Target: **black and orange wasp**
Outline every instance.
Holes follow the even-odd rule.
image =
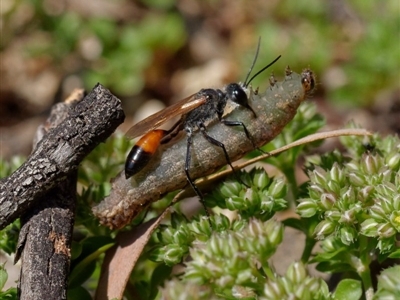
[[[212,121],[217,120],[227,126],[241,126],[246,136],[255,147],[250,135],[244,123],[240,121],[227,120],[223,118],[228,101],[232,101],[236,106],[239,105],[251,110],[255,118],[258,117],[249,104],[246,90],[253,79],[277,61],[281,56],[278,57],[258,72],[248,80],[257,59],[260,43],[258,43],[256,54],[250,69],[243,84],[233,83],[227,84],[223,90],[217,89],[203,89],[196,93],[152,115],[131,127],[126,134],[127,139],[132,139],[142,135],[142,136],[132,149],[127,157],[125,165],[125,177],[127,179],[141,171],[149,162],[161,144],[167,143],[183,130],[186,130],[187,140],[187,144],[185,164],[185,171],[186,177],[191,186],[200,199],[203,204],[203,195],[190,176],[189,170],[191,161],[191,153],[192,137],[195,132],[199,131],[207,141],[213,145],[221,148],[224,153],[227,163],[232,169],[237,178],[241,181],[235,172],[224,144],[212,137],[207,132],[207,125]],[[158,129],[161,125],[177,116],[181,116],[179,120],[168,130]]]

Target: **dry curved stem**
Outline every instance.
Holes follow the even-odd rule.
[[[268,158],[272,156],[277,155],[292,148],[314,142],[319,140],[323,140],[329,138],[344,136],[371,136],[372,133],[364,129],[340,129],[331,131],[312,134],[279,148],[246,161],[234,166],[235,169],[242,169],[257,162]],[[220,181],[233,173],[231,169],[227,169],[216,173],[202,178],[196,181],[196,184],[203,189],[207,190],[206,186],[213,185],[214,182]],[[173,198],[176,202],[190,195],[193,195],[193,193],[189,187],[177,195],[178,199]]]

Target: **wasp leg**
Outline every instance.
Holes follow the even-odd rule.
[[[185,163],[185,173],[188,181],[195,192],[200,199],[200,201],[204,208],[206,213],[207,217],[210,218],[210,215],[204,201],[204,197],[203,195],[190,176],[189,171],[191,159],[191,146],[193,142],[192,139],[192,132],[188,130],[187,145],[187,149]],[[212,226],[211,223],[210,221],[210,226]]]
[[[253,148],[258,150],[259,151],[264,154],[266,154],[267,153],[260,148],[256,146],[251,136],[243,122],[239,121],[233,121],[222,119],[221,118],[220,122],[227,126],[233,126],[231,127],[237,126],[241,126],[246,136],[250,141],[252,144]]]
[[[162,144],[166,144],[167,143],[175,137],[182,129],[183,124],[182,119],[179,119],[168,131],[167,130],[165,135],[162,139],[160,143]]]
[[[243,182],[238,174],[235,170],[232,164],[224,144],[208,135],[206,129],[206,127],[202,123],[198,126],[202,134],[207,141],[212,144],[216,146],[221,148],[223,150],[227,163],[231,168],[235,177],[237,178],[237,180],[248,188],[250,188],[247,184]]]

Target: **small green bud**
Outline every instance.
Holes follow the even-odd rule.
[[[269,193],[274,199],[282,198],[286,195],[287,191],[287,183],[281,178],[274,180],[269,189]]]
[[[160,236],[159,234],[159,239],[165,244],[170,244],[174,242],[174,236],[175,230],[173,228],[169,227],[165,227],[161,232]]]
[[[333,222],[338,222],[342,216],[342,213],[340,211],[336,210],[331,210],[333,211],[329,211],[325,212],[325,218],[330,221]]]
[[[324,241],[321,242],[321,248],[326,252],[332,252],[337,250],[338,248],[336,237],[332,236],[329,236],[331,237],[327,237]]]
[[[342,183],[344,177],[343,170],[339,168],[339,165],[335,162],[333,166],[330,171],[329,170],[331,180],[333,180],[339,183]]]
[[[185,253],[184,249],[182,249],[181,245],[173,244],[169,245],[168,246],[164,255],[164,262],[168,265],[175,265],[181,262],[182,258]]]
[[[308,276],[305,280],[305,286],[307,286],[309,290],[312,294],[316,294],[320,292],[320,289],[323,289],[323,285],[321,283],[322,279],[321,281],[315,278],[309,277]],[[328,292],[329,292],[328,288],[327,291]]]
[[[380,207],[379,203],[378,203],[374,205],[369,209],[369,213],[371,217],[378,221],[385,221],[387,216],[385,212],[381,206]]]
[[[327,184],[327,186],[329,190],[330,191],[335,194],[340,194],[340,190],[341,188],[338,182],[334,181],[328,181]]]
[[[241,190],[242,190],[242,187],[240,183],[233,181],[228,181],[223,184],[220,190],[221,194],[226,198],[239,195]]]
[[[383,196],[387,196],[392,197],[396,192],[396,186],[389,181],[387,181],[383,183],[376,186],[375,188],[377,193],[381,194]]]
[[[264,286],[264,295],[265,299],[278,299],[276,300],[282,299],[283,291],[283,290],[279,284],[277,282],[269,280]]]
[[[341,217],[339,221],[340,223],[349,224],[351,225],[352,224],[355,222],[355,216],[356,212],[355,209],[350,209],[343,212],[342,211]]]
[[[272,219],[268,221],[267,220],[266,232],[268,232],[268,237],[271,244],[275,246],[279,245],[282,242],[283,238],[284,228],[282,224],[277,222]]]
[[[299,204],[297,206],[296,211],[301,217],[308,218],[313,216],[317,213],[318,207],[314,200],[313,200],[309,198],[307,199],[301,199]]]
[[[204,216],[200,218],[198,222],[191,222],[189,226],[190,230],[199,235],[204,235],[208,237],[211,236],[212,230],[213,230],[210,226],[210,222],[209,223],[208,217]],[[221,214],[221,216],[215,217],[211,220],[211,222],[218,222],[214,220],[221,220],[219,219],[223,217]]]
[[[361,232],[365,235],[370,237],[374,237],[377,236],[377,228],[379,223],[374,220],[376,219],[371,218],[366,220],[361,224]]]
[[[240,238],[242,242],[242,249],[244,249],[250,253],[256,253],[258,252],[259,244],[256,240],[258,237],[249,236],[244,232],[243,231],[240,235]],[[262,242],[261,240],[260,242]]]
[[[393,211],[393,207],[391,201],[391,199],[389,199],[383,196],[380,196],[378,197],[380,206],[386,215],[388,215]]]
[[[332,208],[332,207],[336,202],[336,197],[331,193],[325,193],[321,195],[321,204],[325,210],[328,210]]]
[[[313,171],[312,174],[313,176],[310,177],[311,180],[316,183],[322,186],[325,186],[327,178],[326,172],[321,168],[317,166]]]
[[[218,215],[215,215],[212,219],[214,225],[217,229],[219,231],[225,231],[229,229],[231,224],[229,218],[222,214]],[[211,234],[208,235],[211,235],[213,229],[209,226],[205,227],[210,230],[208,231],[206,232]],[[208,223],[208,222],[207,218],[204,218],[204,221]]]
[[[234,256],[239,250],[239,242],[235,236],[230,234],[227,238],[226,241],[227,242],[225,247],[224,248],[225,256],[228,257]]]
[[[284,292],[285,295],[291,294],[294,288],[295,284],[292,282],[291,282],[289,278],[285,277],[279,277],[277,282],[278,282],[281,288]]]
[[[263,234],[264,230],[263,225],[262,227],[262,222],[256,219],[251,219],[249,222],[248,226],[246,231],[253,237],[255,237],[259,235]]]
[[[179,230],[177,230],[174,234],[174,243],[179,244],[187,244],[189,239],[190,239],[189,235],[190,235],[187,231]]]
[[[273,197],[269,196],[267,192],[266,192],[262,194],[262,201],[261,201],[259,209],[263,212],[265,213],[266,212],[268,213],[272,211],[278,199],[277,198],[275,202],[275,200]]]
[[[357,172],[360,171],[360,165],[356,162],[352,161],[354,162],[350,162],[346,164],[346,166],[348,170],[352,170]]]
[[[379,237],[384,238],[388,238],[396,234],[396,230],[392,227],[390,223],[386,223],[378,226],[378,233]]]
[[[227,199],[226,200],[226,207],[230,210],[241,210],[246,208],[245,204],[243,200],[243,198],[234,196]]]
[[[392,251],[394,246],[393,239],[392,237],[388,238],[383,238],[379,239],[377,246],[377,247],[382,253],[385,252]]]
[[[354,203],[356,200],[355,191],[353,187],[351,186],[349,186],[347,190],[342,194],[342,200],[343,204],[349,205],[350,203]]]
[[[314,235],[315,235],[317,239],[321,240],[325,238],[325,237],[329,235],[334,231],[335,227],[335,225],[331,222],[327,220],[323,220],[317,225],[314,231]]]
[[[326,191],[318,184],[311,184],[309,187],[309,193],[311,198],[314,199],[320,199],[321,195]]]
[[[361,175],[360,172],[350,172],[348,175],[349,180],[351,184],[357,187],[360,187],[365,186],[366,183],[364,179],[364,176]]]
[[[240,285],[240,283],[244,283],[251,282],[254,277],[250,269],[246,269],[248,270],[244,270],[238,273],[237,276],[236,280]]]
[[[296,289],[294,293],[296,295],[296,299],[311,299],[309,290],[308,289],[305,285],[299,285]]]
[[[362,197],[362,201],[367,201],[374,191],[375,190],[373,186],[366,186],[360,190],[359,193],[360,197]]]
[[[340,237],[343,244],[348,245],[352,244],[354,242],[356,233],[352,228],[350,228],[346,227],[348,228],[341,228],[340,233]]]
[[[361,166],[363,171],[367,174],[375,174],[378,172],[379,168],[377,157],[369,154],[365,154],[363,157],[363,159],[361,161]]]
[[[232,224],[232,230],[236,232],[240,232],[244,230],[248,225],[247,221],[243,219],[239,219],[241,220],[234,220]]]
[[[223,249],[225,246],[223,241],[222,238],[216,235],[212,235],[210,239],[208,245],[207,243],[209,250],[210,248],[210,255],[216,256],[216,257],[225,255],[224,254],[224,249]]]
[[[201,284],[205,281],[215,276],[215,274],[220,274],[222,270],[219,266],[210,260],[211,253],[209,251],[208,244],[205,248],[205,244],[197,244],[192,248],[190,250],[190,257],[193,259],[187,263],[187,270],[184,276],[186,278],[190,278],[197,282]]]
[[[302,283],[305,279],[307,277],[307,273],[303,263],[299,262],[295,262],[290,265],[286,273],[286,277],[294,283]]]
[[[247,203],[248,208],[249,207],[253,209],[251,210],[258,210],[261,204],[261,200],[258,194],[254,189],[250,188],[251,189],[247,189],[244,195],[244,199]]]
[[[387,170],[385,166],[384,168],[381,168],[379,172],[380,173],[379,176],[379,182],[391,181],[392,175],[392,170],[388,169]]]
[[[257,169],[253,178],[253,183],[258,189],[262,190],[266,188],[269,184],[271,180],[267,173],[266,173],[264,169]]]
[[[387,155],[386,159],[388,167],[393,170],[399,170],[400,166],[400,153],[398,152],[392,152]]]
[[[253,246],[252,248],[255,253],[257,253],[257,256],[260,261],[265,261],[274,253],[276,248],[278,245],[278,243],[274,244],[275,241],[271,241],[270,237],[264,236],[260,236],[259,235],[258,240],[253,241]]]

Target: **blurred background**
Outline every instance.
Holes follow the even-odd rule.
[[[366,128],[386,133],[400,132],[400,4],[399,0],[377,1],[351,0],[270,1],[260,0],[247,1],[209,0],[144,0],[140,1],[76,0],[1,0],[0,81],[0,156],[7,159],[16,154],[28,155],[31,149],[33,135],[38,125],[44,121],[52,105],[64,99],[74,88],[83,87],[89,92],[98,81],[122,100],[127,117],[120,130],[125,131],[136,121],[154,111],[207,87],[220,88],[226,83],[244,80],[255,54],[259,36],[261,40],[260,54],[255,69],[257,71],[278,56],[283,55],[277,63],[253,81],[253,86],[260,86],[261,91],[268,87],[268,78],[273,71],[278,80],[283,79],[285,66],[289,65],[296,73],[309,66],[317,75],[317,90],[313,97],[321,112],[328,120],[328,127],[335,128],[342,127],[351,118]]]
[[[268,78],[273,71],[278,81],[284,78],[284,68],[288,65],[297,73],[310,66],[317,78],[317,88],[311,100],[317,104],[319,112],[327,119],[327,129],[342,128],[351,119],[365,128],[387,134],[400,132],[400,1],[330,0],[291,1],[265,0],[144,0],[140,1],[116,0],[0,0],[0,158],[8,160],[14,155],[29,155],[33,137],[39,125],[45,121],[52,105],[63,100],[76,88],[84,88],[89,92],[98,81],[122,100],[127,117],[119,129],[124,132],[140,119],[204,88],[220,88],[225,84],[244,80],[255,54],[259,37],[261,37],[261,47],[255,71],[259,70],[281,54],[281,59],[253,81],[253,86],[260,86],[261,92],[269,86]],[[297,233],[293,233],[280,261],[290,261],[286,258],[300,252],[294,246]]]

